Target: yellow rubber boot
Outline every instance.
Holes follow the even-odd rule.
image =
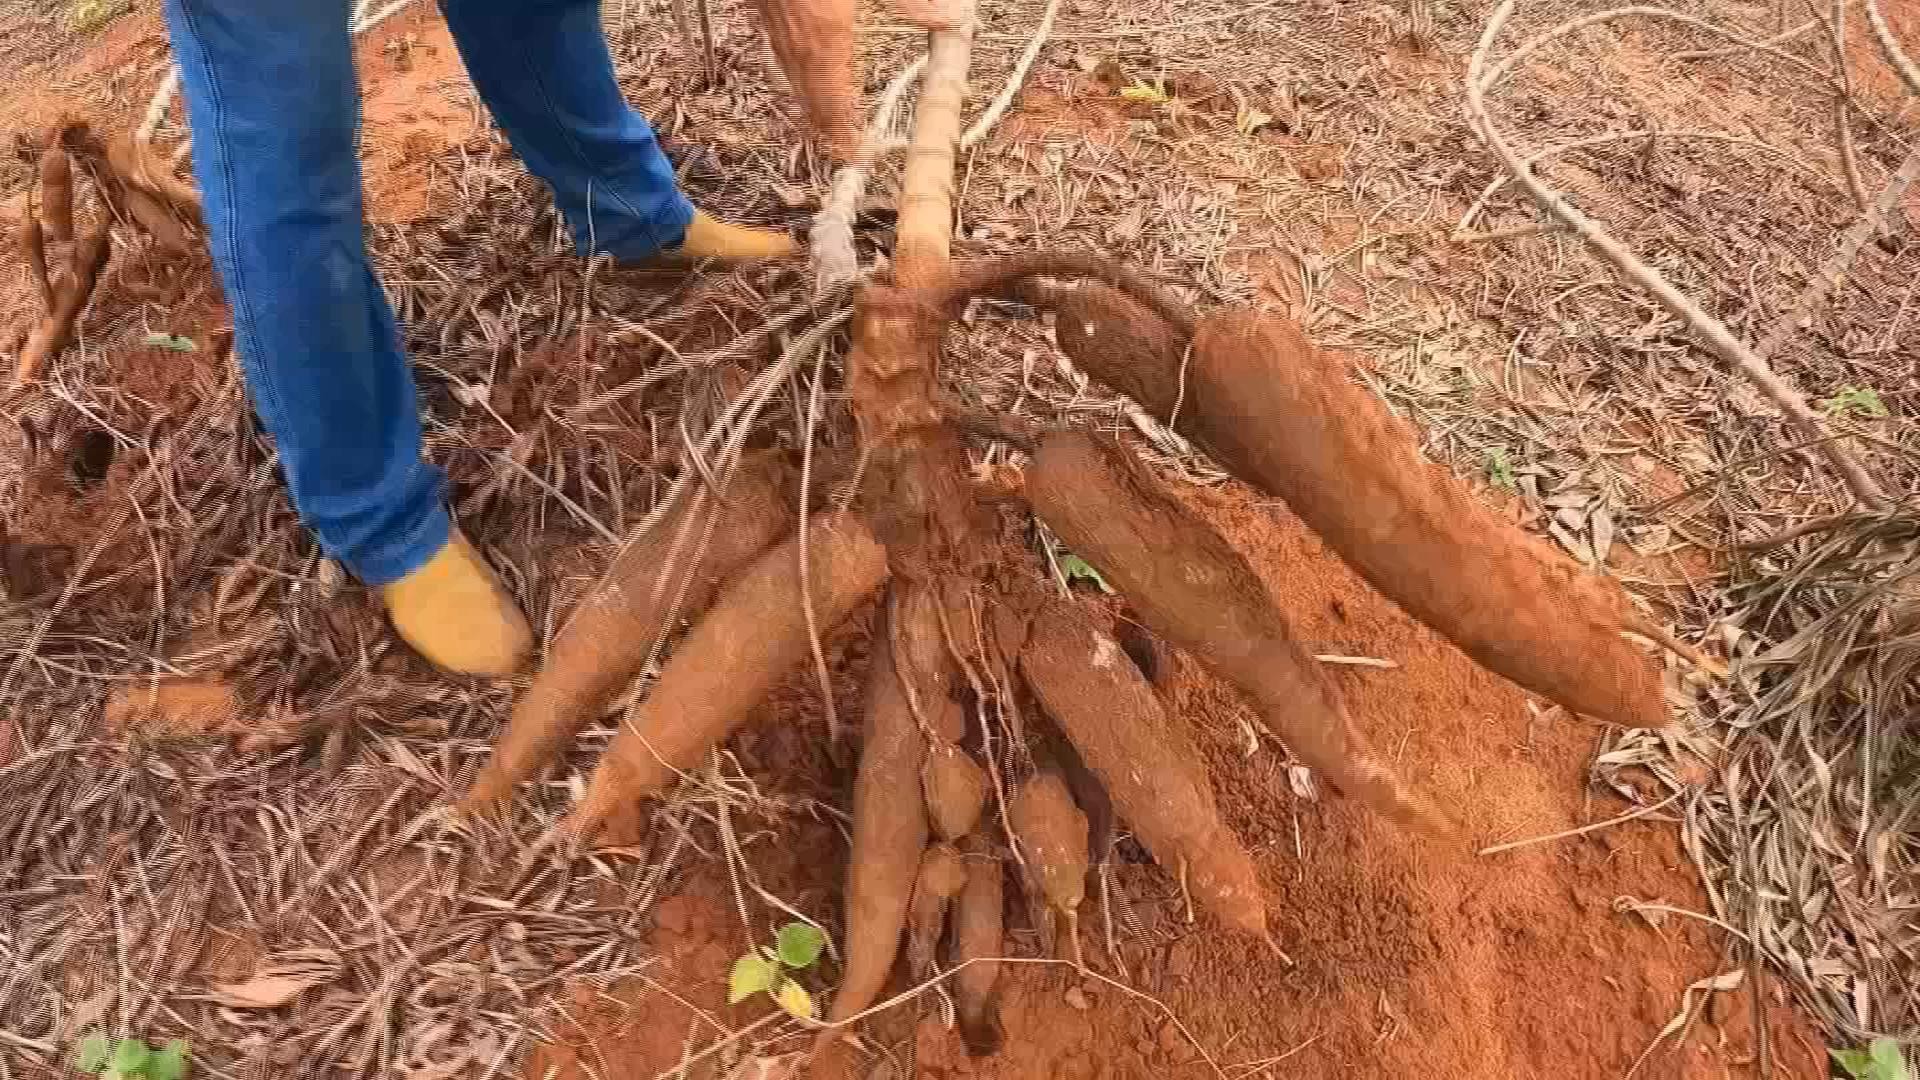
[[[778,258],[792,255],[798,248],[791,237],[780,231],[748,227],[720,222],[703,211],[696,210],[681,245],[670,250],[669,254],[692,259],[716,259],[740,262]]]
[[[448,543],[422,567],[381,590],[393,624],[404,639],[433,664],[453,672],[494,677],[510,675],[522,666],[532,650],[532,634],[526,619],[491,568],[456,529]]]

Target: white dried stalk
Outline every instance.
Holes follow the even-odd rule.
[[[878,103],[864,135],[859,158],[835,170],[828,198],[810,226],[809,245],[817,292],[852,283],[858,274],[858,259],[854,246],[852,226],[874,166],[901,143],[891,133],[898,108],[906,88],[926,66],[927,57],[924,53],[893,77]]]
[[[1860,502],[1876,508],[1888,506],[1888,497],[1866,471],[1856,456],[1832,433],[1804,396],[1752,349],[1660,274],[1569,202],[1565,195],[1539,178],[1512,147],[1493,122],[1485,103],[1485,91],[1526,55],[1580,27],[1623,15],[1647,15],[1708,27],[1723,36],[1733,36],[1692,17],[1650,6],[1619,8],[1574,20],[1535,37],[1489,69],[1487,59],[1494,42],[1514,11],[1516,0],[1503,0],[1493,14],[1469,63],[1465,98],[1470,121],[1504,166],[1548,213],[1563,222],[1620,273],[1650,293],[1701,342],[1759,389],[1819,451]]]

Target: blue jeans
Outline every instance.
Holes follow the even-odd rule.
[[[416,391],[391,310],[366,256],[358,143],[359,99],[349,32],[349,0],[166,0],[166,14],[189,113],[195,173],[252,403],[276,443],[294,505],[325,551],[370,585],[388,584],[419,568],[448,541],[442,472],[423,460]],[[549,185],[579,248],[636,259],[681,242],[692,213],[648,124],[622,98],[600,23],[598,0],[443,0],[443,11],[478,92],[530,170]]]

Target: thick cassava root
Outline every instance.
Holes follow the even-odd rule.
[[[1234,474],[1282,500],[1339,555],[1380,591],[1487,668],[1578,713],[1625,726],[1660,726],[1669,718],[1654,669],[1620,633],[1637,625],[1617,585],[1581,569],[1491,511],[1449,473],[1420,459],[1415,438],[1375,397],[1349,381],[1337,355],[1315,348],[1286,318],[1251,312],[1219,312],[1200,318],[1190,345],[1141,305],[1101,285],[1072,289],[1029,287],[1029,293],[1057,311],[1060,349],[1092,376],[1121,391],[1198,443]]]
[[[678,618],[694,618],[704,611],[723,582],[786,533],[790,522],[782,492],[788,471],[779,454],[770,451],[748,454],[726,484],[721,505],[701,488],[639,542],[626,545],[559,632],[533,685],[520,697],[504,732],[496,739],[490,759],[461,802],[462,812],[475,812],[496,804],[568,745],[639,672]]]
[[[1068,603],[1048,605],[1035,619],[1020,659],[1020,671],[1040,703],[1105,787],[1117,812],[1161,864],[1178,877],[1201,905],[1223,924],[1269,942],[1265,897],[1249,854],[1219,816],[1204,763],[1189,739],[1170,723],[1160,701],[1115,640],[1092,626]]]
[[[922,791],[921,772],[926,754],[926,738],[901,677],[900,668],[936,660],[916,652],[898,656],[880,643],[898,640],[896,622],[915,617],[911,611],[889,612],[879,629],[868,675],[862,750],[853,796],[853,831],[846,886],[845,969],[828,1013],[829,1021],[844,1021],[869,1007],[883,988],[897,954],[916,873],[930,834]]]
[[[1296,754],[1341,790],[1397,822],[1433,831],[1447,831],[1436,810],[1401,785],[1355,727],[1331,683],[1294,633],[1251,566],[1210,526],[1162,492],[1157,482],[1117,444],[1073,430],[1051,433],[1040,445],[1028,474],[1027,491],[1036,514],[1076,553],[1091,562],[1129,599],[1147,628],[1190,652],[1245,694]]]
[[[749,562],[680,645],[651,692],[624,723],[590,779],[584,799],[569,820],[571,833],[589,840],[619,807],[657,794],[673,780],[699,764],[709,750],[728,736],[779,680],[801,664],[808,654],[808,630],[802,614],[801,582],[795,572],[798,540],[788,539]],[[813,520],[807,573],[821,627],[834,626],[881,585],[887,574],[885,552],[858,518],[846,511],[820,515]]]

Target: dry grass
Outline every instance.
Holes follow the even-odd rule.
[[[1459,109],[1460,76],[1479,33],[1478,15],[1440,4],[1177,6],[1148,0],[1114,16],[1067,4],[1014,112],[961,162],[959,257],[1047,247],[1103,249],[1206,300],[1289,307],[1322,343],[1355,350],[1371,385],[1427,431],[1429,452],[1468,473],[1511,475],[1518,511],[1580,558],[1605,561],[1677,636],[1732,656],[1730,682],[1670,681],[1692,703],[1684,729],[1615,739],[1595,757],[1595,783],[1646,806],[1681,793],[1686,838],[1735,957],[1779,980],[1841,1041],[1920,1034],[1914,654],[1916,526],[1902,515],[1852,517],[1764,549],[1752,545],[1849,510],[1843,488],[1759,397],[1691,344],[1678,322],[1502,188],[1458,241],[1454,229],[1497,173]],[[297,527],[228,364],[199,363],[171,412],[127,392],[116,358],[150,326],[138,305],[99,305],[51,384],[3,402],[32,436],[0,448],[0,522],[14,529],[46,494],[33,480],[108,434],[116,464],[92,487],[90,529],[46,592],[0,599],[0,738],[15,745],[0,786],[0,1057],[50,1067],[86,1026],[190,1030],[209,1076],[351,1073],[467,1061],[467,1075],[494,1076],[564,1011],[561,983],[645,973],[648,906],[693,859],[726,857],[747,922],[760,905],[737,815],[782,816],[724,760],[680,794],[640,860],[511,856],[551,829],[609,730],[588,734],[562,777],[524,797],[500,835],[449,834],[433,815],[474,774],[513,690],[446,681],[396,649],[366,594],[320,558]],[[787,342],[823,313],[791,270],[687,277],[574,259],[543,196],[494,138],[448,152],[436,174],[433,221],[378,229],[373,245],[420,371],[431,452],[456,478],[459,513],[549,633],[622,535],[746,437],[798,445],[815,397],[826,447],[848,443],[835,339],[819,365]],[[1613,21],[1537,53],[1492,103],[1525,153],[1575,144],[1539,169],[1736,333],[1756,342],[1790,310],[1859,212],[1836,136],[1832,48],[1820,32],[1783,40],[1784,53],[1679,58],[1720,44],[1681,27]],[[684,182],[718,214],[799,227],[827,178],[795,142],[739,6],[714,4],[723,82],[711,85],[668,21],[614,0],[606,11],[629,91],[681,147]],[[1889,491],[1916,490],[1913,387],[1920,384],[1920,248],[1903,216],[1772,362],[1817,402],[1848,386],[1875,387],[1893,415],[1839,421]],[[983,303],[953,342],[951,385],[976,409],[1132,431],[1161,465],[1206,483],[1221,477],[1180,439],[1063,363],[1024,311]],[[101,726],[102,701],[128,679],[214,672],[242,686],[260,728],[243,746],[126,740]],[[340,952],[343,974],[273,1019],[219,1008],[202,996],[210,979],[239,979],[258,955],[305,946]],[[1848,156],[1870,198],[1917,138],[1913,107],[1874,92],[1870,54],[1853,52]],[[976,108],[1000,86],[1045,5],[987,0],[976,55]],[[871,92],[922,49],[917,38],[880,29],[866,37]],[[897,172],[879,169],[860,221],[863,259],[882,249]],[[1704,1],[1685,10],[1759,38],[1777,29],[1768,13]],[[1114,77],[1165,85],[1167,104],[1126,104],[1112,91]],[[1577,14],[1560,3],[1528,9],[1509,34],[1527,36]],[[760,391],[754,424],[740,423],[742,394]],[[755,385],[748,377],[782,354],[789,364]]]

